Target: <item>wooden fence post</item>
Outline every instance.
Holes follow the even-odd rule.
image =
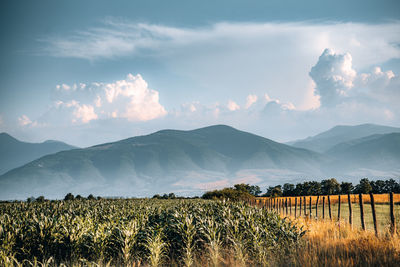
[[[306,199],[305,195],[303,199],[304,205],[304,216],[307,217],[306,210],[306,206],[307,208],[306,203]]]
[[[300,206],[299,204],[299,211],[301,217],[302,211],[302,199],[300,196],[300,204],[299,202]]]
[[[332,219],[331,206],[330,195],[328,195],[328,205],[329,217],[331,221]]]
[[[277,212],[280,213],[280,200],[278,197],[277,202]]]
[[[318,220],[318,207],[319,197],[320,197],[318,194],[315,206],[316,210],[316,217]]]
[[[323,196],[323,202],[322,200],[323,205],[323,209],[322,212],[323,213],[322,218],[325,219],[325,196]]]
[[[352,228],[352,207],[351,196],[349,192],[348,194],[348,198],[349,214],[349,223]]]
[[[309,216],[311,220],[312,217],[312,198],[310,195],[309,200]]]
[[[275,212],[276,210],[276,198],[274,198],[273,201],[273,208]]]
[[[295,208],[294,215],[295,213],[295,218],[297,218],[297,196],[295,199]]]
[[[289,199],[289,207],[290,217],[292,214],[292,210],[291,197]]]
[[[286,197],[285,201],[285,205],[286,215],[288,215],[288,201]]]
[[[372,210],[372,213],[374,225],[375,234],[378,238],[378,229],[376,217],[376,213],[375,206],[374,197],[373,193],[370,193],[370,202]]]
[[[338,202],[339,200],[338,207],[338,220],[340,223],[341,209],[341,196],[339,193],[338,198]]]
[[[367,229],[365,227],[364,212],[363,201],[362,193],[360,193],[359,196],[360,213],[361,223],[362,228],[363,230]]]
[[[279,198],[278,203],[278,209],[279,213],[281,213],[282,207],[282,199]]]
[[[390,231],[393,236],[396,232],[396,224],[395,220],[394,205],[394,196],[392,191],[390,194],[390,218],[391,222]]]

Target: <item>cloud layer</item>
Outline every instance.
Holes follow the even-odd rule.
[[[396,72],[380,66],[388,60],[400,58],[400,22],[396,21],[374,25],[354,23],[220,23],[198,28],[182,28],[109,19],[98,27],[85,29],[62,36],[53,36],[40,40],[45,42],[44,52],[54,57],[73,58],[91,61],[91,64],[101,64],[111,59],[121,63],[133,58],[148,59],[162,65],[163,75],[157,77],[157,91],[149,88],[145,80],[139,75],[129,74],[125,79],[116,81],[68,84],[59,84],[52,94],[53,104],[47,113],[37,119],[31,114],[20,114],[19,124],[22,128],[49,127],[53,126],[74,127],[74,131],[92,129],[96,134],[107,127],[107,139],[116,132],[125,132],[127,136],[147,133],[164,128],[176,128],[187,129],[220,123],[227,124],[281,141],[310,135],[338,124],[354,124],[368,122],[394,125],[399,124],[400,79]],[[161,92],[164,99],[158,99]],[[167,107],[160,103],[168,103]]]
[[[169,96],[168,103],[182,98],[185,103],[189,97],[204,98],[204,95],[213,95],[217,102],[227,101],[225,96],[230,94],[232,98],[244,98],[251,92],[257,95],[268,93],[285,102],[291,102],[300,109],[304,110],[318,107],[318,99],[313,95],[311,79],[308,75],[316,60],[326,48],[334,48],[339,54],[350,53],[359,70],[380,64],[394,58],[400,58],[400,22],[396,21],[376,25],[357,23],[313,23],[309,22],[287,23],[217,23],[204,27],[188,28],[132,22],[114,19],[109,19],[96,27],[84,29],[62,36],[52,36],[44,39],[44,53],[57,57],[76,58],[94,62],[112,59],[121,61],[134,58],[157,60],[165,67],[167,73],[175,75],[179,80],[183,77],[191,83],[176,89],[175,95]],[[340,84],[336,81],[339,93],[344,91]],[[342,58],[347,62],[352,59]],[[330,93],[322,90],[321,94]],[[341,78],[351,79],[345,75]]]
[[[147,121],[165,116],[167,113],[164,107],[159,103],[159,96],[158,91],[148,88],[148,85],[141,75],[136,75],[128,74],[126,79],[108,83],[102,83],[94,82],[88,85],[83,83],[70,85],[65,84],[57,85],[52,95],[54,103],[49,111],[38,120],[44,123],[82,124],[90,123],[90,121],[102,119],[125,119],[130,122]],[[20,118],[20,125],[29,125],[31,122],[28,117],[24,116]]]

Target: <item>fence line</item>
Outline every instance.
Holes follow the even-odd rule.
[[[303,216],[312,219],[312,218],[319,219],[318,214],[318,210],[320,203],[319,199],[322,199],[322,219],[325,219],[325,198],[327,198],[327,202],[329,219],[333,221],[332,210],[332,205],[338,204],[337,217],[340,226],[342,210],[341,203],[347,203],[349,215],[348,220],[349,225],[353,228],[353,210],[352,203],[358,203],[360,210],[360,221],[362,230],[366,230],[365,219],[365,208],[364,204],[370,204],[375,233],[378,237],[379,233],[378,220],[376,214],[376,204],[389,204],[390,222],[390,226],[389,230],[392,235],[396,233],[395,204],[400,204],[400,194],[388,193],[390,194],[356,194],[338,195],[306,196],[284,197],[258,197],[251,203],[263,207],[268,210],[277,212],[288,216],[292,216],[292,207],[294,207],[294,217]],[[315,205],[315,218],[312,213],[313,205]],[[308,215],[307,212],[307,204],[308,206]]]

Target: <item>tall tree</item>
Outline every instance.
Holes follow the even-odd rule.
[[[295,193],[295,186],[294,184],[286,183],[283,186],[283,196],[293,196]]]
[[[322,193],[324,194],[331,195],[340,193],[340,185],[338,181],[334,178],[329,179],[323,180],[321,181]]]
[[[355,192],[358,193],[367,194],[371,192],[372,191],[372,187],[368,178],[363,178],[363,180],[362,178],[357,186],[356,185]]]
[[[350,182],[342,182],[340,188],[341,186],[341,193],[344,194],[348,194],[352,193],[352,192],[354,188],[353,184]]]

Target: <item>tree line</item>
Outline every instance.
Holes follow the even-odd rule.
[[[273,197],[284,196],[297,196],[320,195],[354,194],[360,193],[365,194],[371,193],[378,194],[394,192],[392,193],[400,193],[400,183],[395,181],[394,179],[384,180],[379,180],[371,181],[367,178],[361,179],[358,184],[354,185],[350,182],[344,182],[340,183],[334,178],[323,180],[321,182],[315,181],[308,181],[301,183],[297,183],[296,185],[289,183],[285,183],[282,187],[282,185],[271,186],[267,188],[267,192],[261,196]]]
[[[343,182],[339,183],[335,178],[331,178],[320,181],[308,181],[296,184],[286,183],[282,185],[271,186],[267,188],[266,193],[263,194],[259,186],[246,184],[236,184],[232,187],[229,187],[218,190],[209,191],[203,194],[202,199],[223,199],[242,200],[260,196],[265,197],[296,196],[325,195],[350,194],[356,194],[360,193],[365,194],[371,193],[378,194],[394,192],[392,193],[400,193],[400,183],[393,180],[395,179],[370,181],[368,178],[361,179],[358,184],[354,185],[350,182]]]

